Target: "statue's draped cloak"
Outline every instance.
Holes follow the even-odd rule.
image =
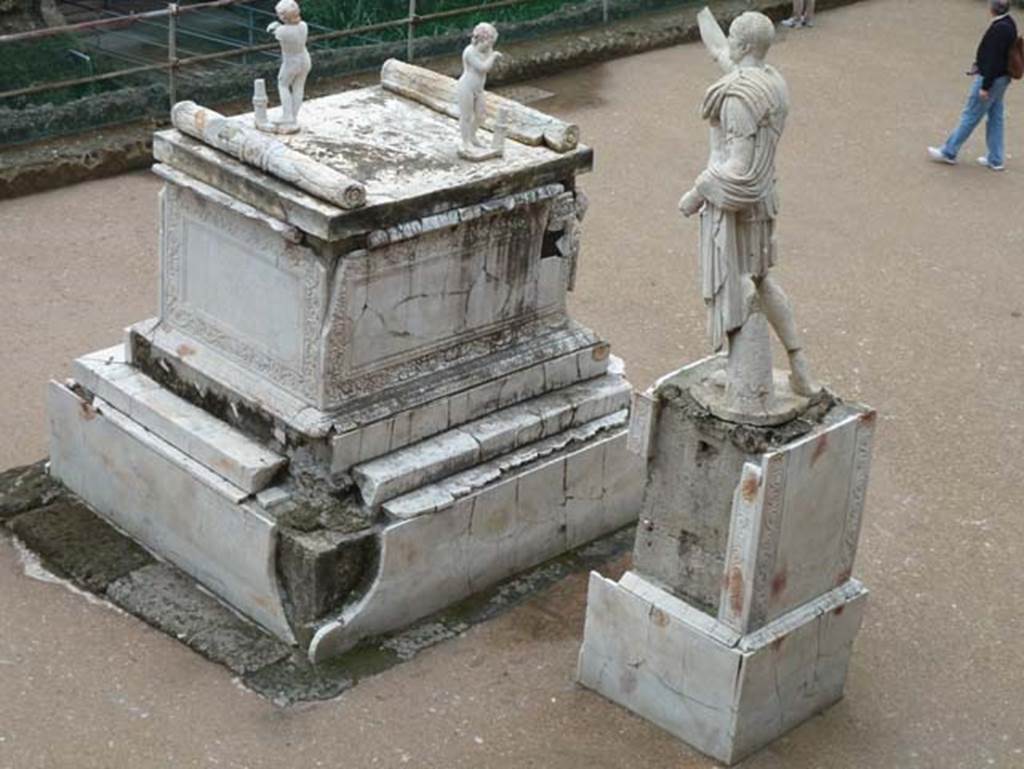
[[[698,177],[696,188],[707,202],[701,214],[701,240],[700,244],[702,293],[708,309],[708,329],[715,352],[723,347],[729,333],[742,326],[748,316],[743,275],[763,276],[776,261],[774,222],[778,207],[775,185],[775,150],[782,133],[789,103],[787,87],[781,75],[771,66],[737,68],[709,87],[702,105],[702,116],[711,125],[711,155],[707,169]],[[733,155],[731,143],[751,141],[753,145],[752,159],[747,168],[741,169],[727,163]]]

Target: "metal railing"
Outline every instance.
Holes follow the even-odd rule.
[[[178,57],[179,18],[187,14],[244,4],[252,0],[212,0],[189,5],[170,3],[162,9],[4,35],[0,35],[0,45],[37,40],[49,37],[110,29],[120,29],[160,19],[167,20],[167,60],[82,77],[35,84],[0,92],[0,100],[46,92],[146,73],[167,70],[169,99],[171,106],[176,102],[178,73],[184,68],[203,63],[222,61],[259,52],[278,50],[278,42],[239,46],[225,51]],[[321,43],[406,27],[406,57],[410,62],[414,58],[417,26],[483,11],[491,11],[527,4],[535,0],[498,0],[421,15],[417,11],[417,0],[409,0],[407,17],[315,34],[308,38],[308,44]],[[602,18],[606,24],[609,19],[609,0],[601,0]]]

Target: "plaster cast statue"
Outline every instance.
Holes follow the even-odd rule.
[[[297,0],[280,0],[275,7],[279,22],[272,22],[266,29],[280,42],[282,57],[278,78],[278,88],[281,105],[281,116],[273,128],[282,132],[298,132],[298,114],[303,101],[305,83],[311,68],[311,61],[306,45],[308,34],[308,26],[301,18],[301,12]]]
[[[493,49],[499,35],[494,26],[483,21],[474,28],[470,44],[465,48],[462,56],[463,72],[456,84],[456,97],[458,106],[461,137],[460,155],[470,159],[482,159],[495,156],[494,147],[489,152],[478,139],[477,134],[486,112],[485,91],[487,75],[502,54]]]
[[[775,169],[775,151],[783,130],[789,106],[788,88],[780,73],[764,61],[775,35],[771,20],[759,12],[747,12],[734,19],[727,39],[707,8],[700,14],[700,29],[710,54],[727,73],[707,90],[700,112],[709,123],[711,151],[708,165],[678,203],[685,217],[700,213],[700,252],[702,293],[708,310],[708,325],[713,349],[717,352],[728,345],[728,366],[717,383],[726,387],[735,402],[767,406],[774,394],[768,332],[756,330],[767,319],[788,352],[790,367],[789,385],[794,395],[809,396],[821,389],[812,379],[787,297],[769,271],[776,261],[775,221],[778,209]]]

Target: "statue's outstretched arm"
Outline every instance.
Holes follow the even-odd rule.
[[[713,59],[725,72],[729,72],[736,68],[730,57],[728,39],[709,8],[705,7],[698,14],[697,18],[702,41]]]

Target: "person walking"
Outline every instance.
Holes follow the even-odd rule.
[[[792,16],[780,22],[786,28],[814,27],[815,0],[794,0]]]
[[[986,119],[986,136],[987,154],[977,159],[978,163],[995,171],[1005,170],[1004,143],[1004,97],[1009,84],[1008,61],[1010,50],[1018,36],[1016,23],[1009,14],[1010,0],[989,0],[989,9],[992,19],[979,45],[974,65],[967,74],[975,76],[958,125],[942,147],[928,147],[928,156],[935,162],[955,164],[960,149],[984,116]]]

